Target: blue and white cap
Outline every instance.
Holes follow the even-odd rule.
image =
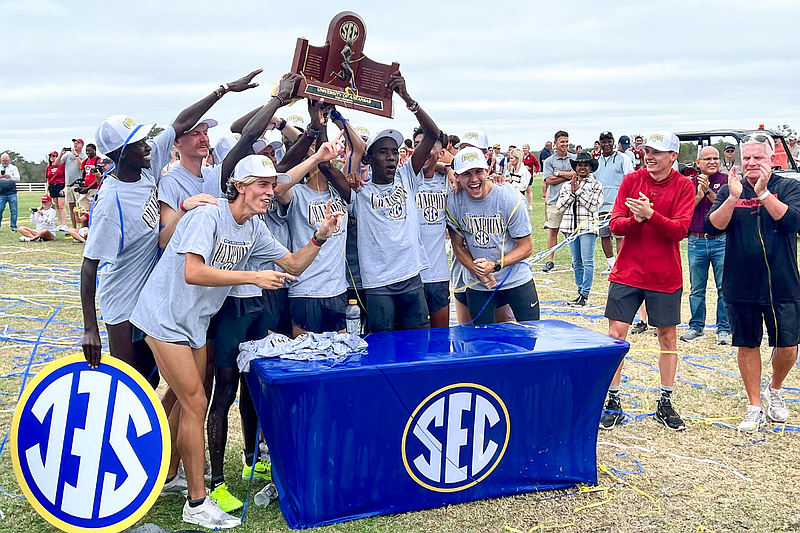
[[[234,170],[233,176],[231,176],[230,181],[236,183],[241,183],[245,185],[255,182],[259,177],[276,177],[278,184],[291,183],[291,178],[288,174],[282,173],[278,173],[271,159],[265,156],[255,155],[250,155],[239,161]]]
[[[488,164],[486,160],[486,155],[479,149],[471,146],[460,150],[455,154],[453,161],[453,169],[456,174],[461,174],[469,170],[477,168],[482,169],[488,169]]]
[[[96,146],[99,152],[107,154],[120,148],[126,144],[130,145],[146,138],[155,125],[155,123],[144,125],[140,125],[133,119],[126,115],[115,115],[105,119],[98,128],[95,135]]]

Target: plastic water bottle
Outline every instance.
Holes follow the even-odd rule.
[[[349,304],[346,309],[346,333],[354,335],[361,335],[361,324],[360,309],[357,304],[357,300],[353,299],[349,299]]]
[[[278,499],[278,493],[276,487],[274,483],[268,483],[262,490],[255,494],[254,499],[254,504],[261,506],[267,506],[273,501]]]

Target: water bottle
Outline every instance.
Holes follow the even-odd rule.
[[[349,299],[349,304],[346,309],[346,333],[354,335],[361,335],[361,326],[360,309],[357,305],[357,300],[353,299]]]
[[[254,499],[254,504],[261,506],[267,506],[273,501],[278,499],[278,494],[277,489],[274,483],[268,483],[263,489],[255,494]]]

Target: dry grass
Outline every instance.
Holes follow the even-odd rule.
[[[800,434],[770,431],[748,437],[720,424],[737,424],[746,404],[733,351],[716,345],[713,334],[691,344],[679,343],[678,381],[673,403],[683,417],[694,417],[686,432],[673,433],[646,417],[599,435],[598,462],[605,468],[625,472],[641,472],[621,474],[599,469],[597,491],[587,487],[487,500],[394,516],[378,517],[325,527],[319,530],[342,532],[441,532],[557,531],[570,532],[597,531],[605,532],[786,531],[800,530],[800,497],[795,489],[800,477]],[[20,317],[25,316],[47,320],[61,304],[36,353],[80,344],[80,332],[77,286],[80,245],[61,240],[52,244],[19,244],[4,226],[0,233],[0,279],[4,308],[21,301],[21,305],[1,311],[0,332],[19,341],[0,343],[0,374],[16,371],[30,357],[32,345],[18,340],[35,340],[44,322]],[[574,297],[574,284],[566,248],[556,254],[557,271],[546,275],[534,269],[545,318],[559,318],[604,333],[607,326],[601,315],[608,283],[597,273],[590,301],[594,306],[577,315],[558,302]],[[624,372],[627,382],[623,404],[635,416],[653,412],[656,393],[641,388],[657,387],[657,339],[649,334],[629,337],[632,347]],[[0,509],[5,515],[0,531],[53,531],[24,500],[0,495]],[[238,421],[233,408],[226,468],[232,493],[243,496],[248,486],[234,474],[241,469]],[[266,509],[251,506],[241,531],[288,531],[275,503]],[[160,499],[144,519],[170,530],[184,529],[179,519],[181,501]],[[21,379],[13,377],[0,379],[0,430],[4,435],[10,424],[9,406],[13,410]],[[0,487],[12,494],[21,494],[12,474],[10,457],[6,451],[0,457]],[[534,249],[545,248],[539,205],[534,214]],[[791,421],[800,421],[797,391],[789,392]],[[709,324],[714,324],[714,292],[708,292]],[[791,372],[785,385],[800,388],[797,371]],[[684,295],[683,318],[689,319],[688,301]],[[714,356],[704,360],[685,359],[692,356]],[[674,455],[720,463],[704,463]],[[604,263],[598,246],[598,266]],[[688,363],[699,363],[712,369],[699,368]],[[769,355],[766,349],[762,350],[766,366]],[[28,305],[20,296],[39,303]],[[714,426],[710,419],[723,419]]]

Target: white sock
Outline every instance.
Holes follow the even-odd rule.
[[[613,257],[607,258],[608,265],[610,269],[613,269],[615,262],[615,257],[611,256]]]

